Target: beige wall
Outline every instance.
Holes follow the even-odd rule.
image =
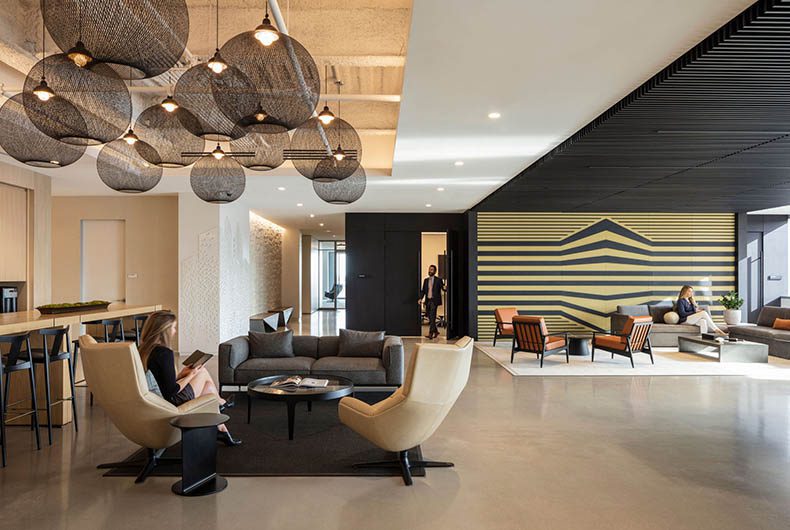
[[[291,228],[285,228],[283,233],[282,250],[282,287],[281,291],[282,303],[285,306],[290,306],[294,308],[294,318],[301,319],[302,307],[302,267],[301,265],[302,255],[301,251],[302,237],[301,231]]]
[[[24,168],[0,162],[0,182],[28,190],[28,269],[26,285],[20,301],[20,308],[31,308],[51,302],[51,182],[49,177]],[[4,243],[0,241],[0,249]]]
[[[302,287],[302,313],[309,314],[318,310],[319,303],[318,282],[319,284],[318,241],[315,237],[310,235],[302,235]]]
[[[446,249],[446,233],[422,233],[421,267],[421,279],[427,276],[428,267],[431,265],[436,265],[438,270],[439,265],[438,260],[438,256],[445,253]]]
[[[52,268],[52,303],[76,301],[80,300],[81,264],[81,221],[85,219],[124,220],[126,228],[126,302],[130,304],[162,304],[163,308],[178,311],[178,199],[174,196],[151,196],[147,197],[56,197],[52,199],[52,254],[57,257],[57,266]]]

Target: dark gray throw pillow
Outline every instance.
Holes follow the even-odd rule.
[[[381,357],[385,334],[385,331],[375,332],[369,332],[341,329],[339,335],[339,341],[338,356],[345,357]]]
[[[249,331],[249,346],[250,356],[254,358],[268,358],[293,357],[293,332],[289,330],[284,331],[268,333]]]

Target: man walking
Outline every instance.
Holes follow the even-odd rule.
[[[429,333],[425,338],[433,339],[439,335],[436,323],[436,319],[438,306],[442,305],[442,292],[445,290],[443,278],[436,276],[437,269],[435,265],[430,265],[428,271],[428,277],[424,279],[418,303],[425,301],[425,308],[429,321]]]

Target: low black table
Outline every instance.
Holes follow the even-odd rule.
[[[251,419],[252,400],[257,399],[284,402],[287,407],[289,440],[293,440],[294,434],[295,409],[296,403],[303,401],[308,402],[308,410],[311,410],[311,402],[316,401],[328,401],[338,399],[352,394],[354,386],[352,381],[341,377],[301,376],[305,377],[312,377],[330,380],[328,386],[320,388],[298,388],[291,390],[271,387],[271,383],[284,378],[291,377],[290,375],[278,375],[261,378],[248,383],[247,388],[248,399],[247,420],[248,425]]]
[[[578,356],[589,356],[591,353],[590,346],[591,348],[592,333],[580,333],[568,333],[568,351],[569,355]]]
[[[182,433],[182,479],[174,484],[171,489],[174,493],[184,496],[202,496],[217,493],[227,488],[227,480],[216,472],[217,432],[217,426],[228,421],[230,417],[224,414],[202,413],[197,413],[176,417],[170,421],[171,425],[180,429]]]

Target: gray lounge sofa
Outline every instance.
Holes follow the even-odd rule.
[[[664,315],[673,309],[673,305],[669,303],[663,304],[645,305],[622,305],[617,307],[617,312],[610,314],[611,332],[620,332],[629,316],[652,316],[654,324],[651,329],[650,336],[651,345],[655,347],[673,347],[678,346],[678,337],[682,336],[689,337],[700,337],[700,328],[690,324],[664,324]],[[701,306],[705,310],[710,312],[709,306]]]
[[[775,318],[790,319],[790,308],[786,308],[769,306],[765,306],[761,310],[757,321],[756,326],[751,326],[741,325],[728,327],[729,337],[738,338],[769,345],[769,354],[783,358],[790,359],[790,331],[776,329],[772,328]]]
[[[404,350],[401,338],[396,336],[386,336],[374,356],[360,356],[358,352],[346,355],[340,351],[341,343],[339,336],[296,336],[292,338],[292,355],[257,356],[250,353],[250,341],[248,336],[240,336],[218,345],[220,387],[245,385],[253,380],[270,375],[305,375],[328,376],[332,375],[344,377],[361,386],[399,386],[403,383],[404,371]]]

